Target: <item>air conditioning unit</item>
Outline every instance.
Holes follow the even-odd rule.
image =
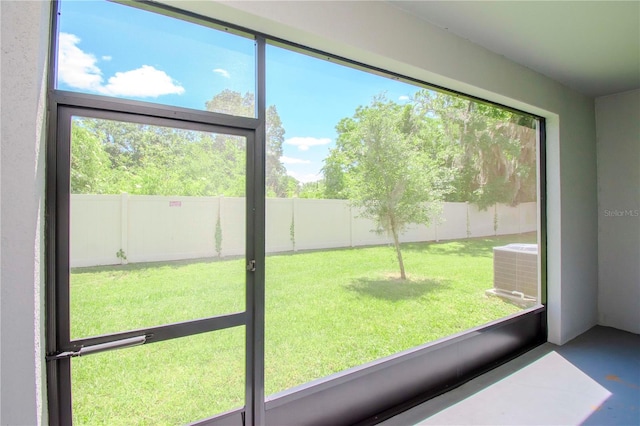
[[[537,244],[509,244],[507,245],[493,248],[494,258],[494,287],[486,292],[494,295],[502,297],[523,305],[531,305],[535,304],[538,298],[538,248]]]

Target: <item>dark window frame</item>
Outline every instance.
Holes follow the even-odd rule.
[[[247,174],[255,173],[251,180],[247,177],[247,196],[255,201],[250,207],[255,213],[247,222],[247,257],[258,261],[256,272],[247,275],[247,301],[246,312],[196,321],[200,324],[185,324],[179,335],[185,335],[242,325],[246,326],[246,408],[204,420],[198,424],[227,424],[250,425],[277,424],[295,418],[297,424],[319,423],[330,424],[373,424],[456,386],[546,341],[547,337],[546,304],[546,154],[545,119],[536,115],[398,74],[242,27],[148,1],[122,2],[127,5],[256,39],[256,94],[257,118],[238,117],[210,112],[88,94],[56,90],[57,26],[58,1],[54,1],[52,9],[52,36],[48,82],[49,125],[47,146],[46,231],[46,353],[53,354],[63,348],[72,349],[78,345],[102,343],[110,339],[102,336],[76,340],[70,347],[68,336],[60,336],[58,328],[69,323],[64,317],[65,303],[59,300],[67,294],[58,290],[61,274],[68,273],[68,254],[62,254],[68,246],[68,221],[60,207],[65,201],[56,183],[70,172],[59,142],[67,130],[57,123],[71,111],[94,111],[97,116],[137,116],[144,123],[184,123],[189,128],[222,126],[227,132],[233,128],[243,135],[255,133],[254,150],[247,158]],[[264,399],[264,328],[265,290],[264,286],[265,196],[265,48],[267,43],[371,73],[498,107],[537,119],[538,126],[538,182],[539,188],[538,211],[540,222],[541,305],[472,329],[389,356],[291,389]],[[50,424],[71,424],[70,367],[70,359],[53,359],[47,362],[47,376]],[[142,330],[154,336],[147,343],[176,337],[174,325]],[[139,334],[138,331],[120,333],[124,338]]]

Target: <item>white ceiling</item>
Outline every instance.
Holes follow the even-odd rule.
[[[389,0],[390,3],[437,26],[554,79],[587,95],[595,97],[640,88],[640,1],[417,1],[401,1]]]

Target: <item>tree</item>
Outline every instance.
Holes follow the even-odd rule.
[[[225,89],[214,96],[208,101],[206,101],[205,106],[208,111],[216,112],[231,115],[250,117],[255,117],[255,97],[253,93],[248,92],[243,95],[239,92],[228,89]]]
[[[283,154],[283,147],[285,130],[282,126],[282,123],[275,106],[271,105],[266,110],[266,183],[267,195],[270,192],[277,197],[287,197],[289,188],[289,176],[287,176],[285,167],[280,160]]]
[[[331,199],[348,199],[349,195],[346,181],[345,172],[343,165],[348,162],[345,152],[341,149],[330,150],[330,151],[321,171],[324,177],[324,198]],[[346,126],[350,123],[343,122],[342,124]],[[342,131],[346,133],[346,129]]]
[[[99,194],[108,192],[109,187],[112,180],[109,155],[105,151],[99,139],[87,129],[78,120],[74,120],[72,124],[71,145],[71,156],[70,179],[71,193],[90,193]]]
[[[280,160],[283,154],[283,145],[285,131],[275,105],[267,106],[266,113],[266,190],[268,196],[287,197],[289,188],[285,167]],[[221,113],[251,117],[255,117],[255,99],[253,94],[248,92],[243,95],[238,92],[227,89],[225,89],[206,102],[206,106],[207,110]]]
[[[298,197],[300,193],[301,189],[300,187],[300,183],[298,180],[291,176],[287,175],[285,180],[287,188],[286,193],[286,197],[289,198]]]
[[[318,181],[304,183],[300,186],[299,195],[300,198],[317,199],[325,198],[324,195],[326,191],[323,179]]]
[[[85,140],[95,141],[91,152],[102,152],[104,166],[99,172],[102,182],[107,182],[99,189],[103,193],[118,193],[125,192],[138,195],[243,196],[245,191],[246,148],[242,137],[141,124],[86,118],[78,121],[77,125],[85,134],[73,135],[72,146],[80,147],[88,144]],[[74,169],[81,174],[96,168],[84,160]],[[96,188],[75,185],[81,193],[96,193]]]
[[[456,171],[452,185],[453,189],[447,197],[447,201],[466,201],[476,203],[482,210],[496,203],[516,204],[536,199],[536,136],[534,119],[501,108],[467,99],[433,91],[423,90],[415,94],[414,101],[420,114],[430,120],[452,151],[448,166]]]
[[[446,178],[438,152],[428,149],[430,141],[425,139],[428,134],[420,117],[416,115],[411,105],[402,106],[389,101],[383,96],[376,96],[369,106],[358,108],[352,118],[341,119],[336,128],[338,133],[336,144],[325,161],[324,169],[327,188],[329,184],[328,171],[335,184],[331,191],[348,198],[354,206],[359,207],[361,216],[373,220],[379,232],[385,232],[393,239],[399,267],[401,280],[406,278],[399,237],[409,224],[418,223],[427,224],[438,211]]]

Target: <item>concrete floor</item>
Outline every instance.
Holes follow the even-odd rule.
[[[640,426],[640,336],[614,329],[598,326],[561,347],[547,343],[504,365],[467,383],[462,386],[381,423],[386,426],[429,425],[623,425]]]

